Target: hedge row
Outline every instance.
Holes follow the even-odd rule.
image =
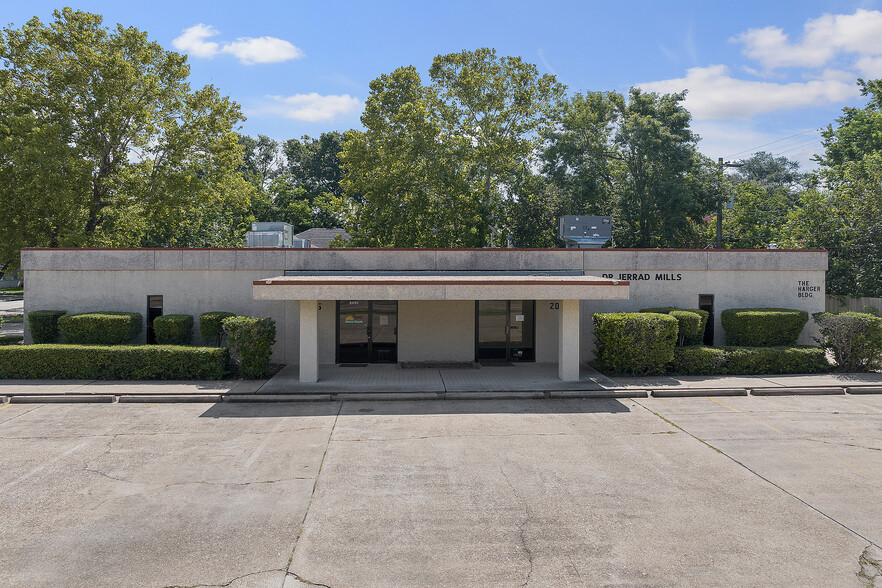
[[[643,308],[640,313],[654,313],[669,314],[678,319],[679,326],[678,333],[678,345],[702,345],[707,324],[709,317],[709,312],[701,309],[689,309],[674,307]],[[700,324],[695,326],[694,317],[683,313],[691,313],[700,317]]]
[[[275,321],[270,318],[264,318],[241,316],[233,316],[222,320],[223,328],[230,346],[239,362],[242,377],[251,379],[267,377],[269,369],[269,362],[273,345],[276,341],[276,332]]]
[[[152,325],[156,343],[162,345],[189,345],[192,341],[192,333],[194,320],[192,315],[182,314],[170,314],[156,317],[153,321]]]
[[[36,345],[17,345],[0,347],[0,378],[29,379],[69,379],[130,380],[195,379],[202,380],[221,379],[227,374],[228,352],[226,348],[147,345],[129,346],[112,346],[40,344]]]
[[[199,315],[199,329],[203,345],[221,346],[224,335],[223,321],[227,318],[237,316],[233,313],[224,311],[210,311]]]
[[[143,327],[143,316],[139,313],[134,313],[103,311],[88,313],[68,314],[61,316],[58,320],[58,330],[64,342],[68,344],[85,344],[118,345],[128,343],[139,335]]]
[[[50,343],[56,342],[58,338],[58,322],[59,318],[68,312],[65,310],[35,310],[27,313],[27,318],[29,329],[32,339],[35,344]]]
[[[598,313],[593,315],[596,347],[597,367],[616,373],[633,374],[641,374],[663,373],[666,365],[673,360],[673,352],[677,339],[678,323],[677,319],[666,314],[652,313]]]
[[[726,309],[721,314],[721,322],[726,334],[727,345],[766,347],[767,346],[794,345],[808,319],[808,312],[800,310],[779,308],[746,308],[744,309]]]
[[[827,359],[824,349],[810,346],[743,347],[733,346],[719,347],[691,346],[675,348],[673,360],[668,368],[668,373],[679,375],[742,375],[822,373],[830,371],[833,367]]]

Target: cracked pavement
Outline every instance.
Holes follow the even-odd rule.
[[[0,586],[304,587],[441,586],[692,586],[771,585],[882,587],[882,396],[371,402],[303,404],[0,405]]]

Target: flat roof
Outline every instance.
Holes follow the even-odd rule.
[[[401,275],[385,274],[365,275],[354,272],[340,275],[287,275],[253,281],[253,297],[260,300],[327,300],[350,299],[427,300],[481,300],[514,299],[555,300],[570,299],[629,299],[629,282],[584,275],[495,275],[491,276],[469,275]]]

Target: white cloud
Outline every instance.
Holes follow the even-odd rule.
[[[193,56],[204,58],[213,58],[219,51],[219,43],[206,41],[206,39],[220,34],[214,27],[200,23],[184,30],[181,35],[172,41],[172,45],[178,50]]]
[[[861,58],[856,61],[855,66],[864,77],[875,79],[882,77],[882,57],[871,57],[867,56]]]
[[[712,65],[707,67],[690,68],[685,78],[665,80],[636,84],[645,90],[662,93],[678,92],[685,89],[689,91],[684,102],[685,107],[690,111],[695,119],[746,119],[759,114],[802,107],[827,105],[839,102],[858,96],[859,92],[854,84],[835,79],[814,80],[802,83],[777,83],[741,80],[732,77],[726,65]]]
[[[330,121],[340,116],[352,113],[361,108],[360,100],[347,94],[341,95],[321,95],[317,93],[308,94],[297,94],[289,96],[267,96],[273,103],[253,111],[257,114],[268,114],[308,122]]]
[[[805,22],[802,40],[793,44],[781,28],[772,26],[750,30],[730,40],[744,44],[743,53],[748,57],[759,62],[767,69],[786,67],[821,67],[827,64],[840,53],[851,53],[863,56],[882,55],[882,11],[859,9],[852,15],[828,14]]]
[[[257,38],[239,38],[234,42],[224,45],[222,52],[233,55],[238,58],[241,63],[248,65],[259,63],[277,63],[304,57],[303,51],[289,42],[278,38],[265,36]]]
[[[194,57],[207,58],[212,58],[219,53],[234,55],[243,65],[251,65],[259,63],[277,63],[305,57],[303,51],[286,40],[265,36],[257,38],[242,37],[233,42],[223,42],[222,46],[217,42],[205,40],[220,34],[214,27],[200,23],[184,30],[181,35],[173,40],[172,44],[176,49]]]

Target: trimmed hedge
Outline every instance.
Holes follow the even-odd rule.
[[[882,318],[874,315],[854,312],[832,313],[823,312],[812,315],[818,325],[822,337],[816,341],[832,354],[840,371],[861,372],[882,367]]]
[[[275,320],[269,318],[237,316],[223,319],[223,327],[229,344],[239,361],[241,374],[245,378],[253,379],[265,377],[268,373],[269,367],[269,361],[276,334]]]
[[[56,342],[59,334],[58,329],[58,321],[60,317],[67,314],[67,310],[36,310],[27,313],[27,319],[30,333],[32,340],[35,344],[50,343]]]
[[[143,316],[139,313],[133,313],[106,311],[83,313],[61,316],[58,321],[58,329],[65,344],[87,344],[116,345],[125,344],[131,341],[139,335],[143,327]]]
[[[678,323],[678,346],[683,346],[688,341],[692,342],[699,336],[702,318],[699,314],[689,311],[672,310],[669,315],[677,319]]]
[[[673,307],[660,307],[656,308],[647,308],[640,311],[642,313],[652,313],[671,314],[675,311],[688,312],[698,314],[701,318],[701,322],[697,332],[690,336],[685,337],[682,345],[699,345],[703,344],[704,336],[707,323],[709,319],[709,312],[701,309],[692,309]],[[683,337],[682,327],[678,336]]]
[[[593,315],[597,363],[603,369],[616,373],[633,374],[651,374],[664,372],[665,366],[672,361],[677,338],[678,320],[672,316],[656,313],[598,313]]]
[[[206,380],[223,378],[227,374],[228,350],[224,348],[146,345],[128,346],[108,346],[51,344],[0,347],[0,378],[31,379],[92,379],[113,380],[192,379]]]
[[[727,345],[760,347],[794,345],[808,319],[808,312],[800,310],[779,308],[745,308],[743,309],[726,309],[721,314],[721,321],[726,334]]]
[[[192,333],[194,320],[192,315],[180,314],[169,314],[160,316],[155,318],[152,325],[156,343],[162,345],[189,345],[192,341]]]
[[[223,323],[224,319],[235,316],[234,313],[222,311],[210,311],[199,315],[199,330],[202,340],[202,344],[208,346],[208,345],[221,346],[224,334]]]
[[[827,359],[824,349],[810,346],[742,347],[735,346],[719,347],[691,346],[674,349],[674,359],[668,369],[668,373],[679,375],[745,375],[822,373],[830,371],[832,367]]]

